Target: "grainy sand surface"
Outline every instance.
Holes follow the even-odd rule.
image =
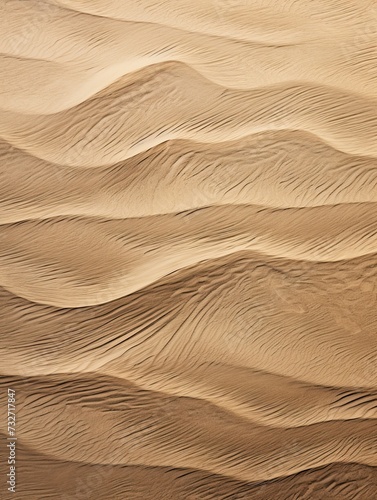
[[[369,0],[0,0],[0,342],[1,434],[0,499],[37,500],[373,500],[377,493],[377,2]],[[16,390],[17,447],[16,494],[7,491],[8,464],[6,407],[7,387]]]

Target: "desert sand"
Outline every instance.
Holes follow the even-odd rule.
[[[34,500],[372,500],[377,494],[377,3],[369,0],[1,0],[0,34],[0,302],[1,436],[0,497]],[[16,494],[7,491],[7,388],[16,391]]]

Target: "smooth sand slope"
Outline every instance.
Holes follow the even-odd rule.
[[[17,392],[17,498],[32,500],[58,499],[135,500],[370,500],[377,497],[377,9],[375,1],[337,0],[202,0],[101,0],[1,1],[0,25],[0,327],[1,393],[11,387]],[[7,498],[4,454],[0,498]],[[5,411],[0,424],[1,442],[7,438]]]

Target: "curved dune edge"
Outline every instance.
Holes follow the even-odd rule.
[[[122,79],[87,101],[65,112],[43,117],[30,117],[4,112],[0,115],[0,137],[14,145],[47,161],[74,166],[88,166],[98,163],[102,165],[114,163],[124,160],[168,140],[179,139],[213,142],[241,139],[248,135],[268,129],[298,129],[315,134],[338,149],[351,154],[377,155],[375,142],[377,117],[373,101],[355,96],[328,88],[305,85],[277,85],[252,91],[227,91],[206,81],[193,70],[179,63],[166,63],[137,72],[133,83],[128,79],[124,86]],[[336,108],[329,108],[328,103],[335,100],[338,104]],[[80,117],[88,114],[88,119],[83,123]],[[43,141],[47,133],[50,142]],[[159,124],[157,128],[150,126],[155,122]],[[185,88],[184,81],[191,83]],[[175,110],[173,118],[171,109]]]
[[[131,500],[153,500],[158,495],[163,498],[162,494],[174,498],[182,498],[190,491],[205,498],[226,500],[231,495],[243,500],[250,498],[261,500],[268,498],[284,499],[286,493],[303,496],[307,491],[313,492],[312,484],[315,484],[315,493],[323,496],[326,492],[326,485],[329,479],[339,485],[333,489],[331,498],[336,499],[340,493],[345,500],[354,500],[356,492],[372,499],[376,491],[374,468],[353,463],[345,464],[335,463],[325,467],[302,472],[296,475],[269,482],[249,483],[235,481],[223,476],[209,474],[189,469],[155,468],[150,467],[81,465],[78,472],[77,463],[50,459],[23,445],[19,452],[30,465],[25,467],[25,475],[32,491],[54,495],[61,493],[60,477],[68,470],[69,478],[66,498],[84,493],[91,495],[95,491],[98,496],[120,499],[125,493]],[[19,492],[20,498],[30,498],[30,490]],[[36,475],[32,468],[37,462],[41,475]],[[344,487],[345,477],[347,482]]]
[[[33,384],[37,383],[44,386],[51,381],[58,380],[70,387],[72,393],[76,393],[75,384],[79,387],[87,384],[88,388],[95,389],[93,395],[81,395],[81,403],[99,409],[101,405],[95,399],[94,394],[100,397],[104,386],[108,387],[108,401],[119,401],[121,391],[128,397],[139,398],[142,411],[160,418],[166,413],[174,415],[180,405],[184,408],[198,405],[214,415],[222,413],[222,420],[236,419],[245,424],[258,426],[266,429],[296,429],[334,422],[367,421],[371,423],[377,416],[375,405],[377,398],[377,393],[363,389],[310,384],[295,378],[263,371],[223,365],[218,366],[217,375],[222,369],[233,368],[239,371],[241,385],[237,391],[229,383],[227,389],[233,389],[227,394],[218,394],[214,392],[216,380],[210,377],[208,381],[200,387],[194,377],[188,375],[188,380],[194,380],[193,386],[171,387],[167,388],[160,384],[154,387],[145,375],[134,376],[135,381],[106,373],[106,366],[104,371],[74,373],[64,372],[49,373],[46,365],[44,375],[29,375],[28,370],[33,371],[33,366],[28,367],[28,362],[21,362],[23,377]],[[253,377],[250,387],[245,387],[246,376]],[[311,395],[311,405],[304,399],[304,395]],[[284,391],[283,397],[278,395],[278,391]],[[57,396],[57,404],[62,399]],[[265,390],[267,384],[271,389]],[[196,411],[187,410],[193,414]],[[297,401],[301,402],[295,407]]]
[[[4,23],[1,27],[5,34],[2,51],[18,58],[33,57],[27,71],[23,63],[4,60],[2,64],[7,67],[7,78],[2,82],[3,108],[12,106],[22,112],[48,112],[64,108],[87,98],[93,93],[128,71],[134,70],[145,64],[176,60],[195,68],[217,83],[234,88],[254,88],[259,85],[297,80],[330,85],[352,92],[357,88],[365,95],[377,98],[371,60],[374,44],[368,31],[370,20],[374,14],[373,8],[358,8],[357,21],[350,16],[331,13],[332,8],[321,4],[321,16],[318,12],[306,13],[299,8],[295,15],[296,25],[292,21],[292,7],[280,6],[278,15],[275,9],[264,5],[243,4],[241,13],[234,20],[235,6],[222,1],[207,3],[201,16],[191,5],[180,5],[180,9],[173,3],[168,13],[153,6],[127,5],[127,12],[138,11],[134,22],[116,20],[80,12],[74,12],[46,3],[28,2],[29,8],[21,4],[17,10],[5,8]],[[44,73],[44,78],[29,82],[27,87],[22,81],[15,85],[16,76],[20,71]],[[23,22],[23,15],[28,17],[33,44],[27,42],[28,34]],[[56,84],[61,78],[70,91],[63,97]],[[366,24],[367,28],[361,44],[358,38],[362,23]],[[191,33],[186,30],[202,24],[202,33]],[[237,39],[241,27],[242,38],[253,33],[250,41]],[[333,27],[323,15],[328,9],[332,19]],[[165,21],[167,16],[175,18],[175,27]],[[357,66],[358,72],[350,70],[350,61]],[[64,70],[56,68],[55,64],[64,64]],[[46,93],[54,99],[47,104]],[[58,42],[65,39],[64,49]],[[25,92],[32,89],[25,100]],[[125,6],[114,7],[124,11]],[[332,51],[326,50],[330,44]]]
[[[256,205],[272,208],[316,207],[342,204],[371,203],[377,201],[377,161],[372,158],[347,155],[335,150],[312,135],[293,131],[271,131],[246,138],[240,141],[222,143],[217,145],[182,141],[169,141],[137,155],[131,159],[110,166],[91,169],[77,167],[71,168],[45,162],[9,145],[4,140],[0,145],[0,154],[6,158],[0,170],[0,224],[8,224],[26,220],[68,216],[120,219],[175,213],[221,205]]]
[[[245,481],[263,481],[297,473],[303,470],[326,465],[333,462],[358,462],[375,466],[375,460],[372,453],[374,442],[369,433],[375,424],[371,421],[330,422],[292,429],[285,429],[283,438],[280,430],[242,422],[238,418],[224,416],[222,412],[208,412],[207,405],[197,407],[186,400],[181,412],[178,407],[184,402],[180,400],[172,408],[154,404],[150,412],[147,395],[143,405],[143,395],[129,393],[126,399],[118,394],[108,400],[109,411],[103,404],[98,405],[98,395],[85,381],[83,386],[77,378],[75,385],[59,380],[39,381],[38,388],[27,380],[11,383],[24,391],[20,403],[23,408],[22,422],[26,423],[37,411],[39,418],[34,430],[25,430],[21,442],[47,455],[69,461],[87,462],[84,441],[89,440],[97,446],[92,449],[90,462],[105,465],[116,464],[199,468],[211,474],[224,474],[234,479]],[[79,435],[73,444],[66,440],[74,431],[70,422],[77,416],[77,403],[80,409],[80,421],[75,425]],[[56,387],[71,390],[62,406],[56,399]],[[248,451],[252,441],[263,463],[254,462]],[[335,425],[337,430],[337,439],[332,438],[333,445],[329,448],[326,437],[327,432],[331,434]],[[94,417],[103,431],[102,435],[94,432],[90,423]],[[56,439],[51,442],[40,438],[52,431],[54,425]],[[101,384],[100,391],[106,394],[106,385]],[[135,395],[138,402],[137,407],[132,406]],[[226,430],[234,430],[227,438]],[[175,463],[169,463],[173,455]],[[45,413],[44,408],[49,408],[49,413]],[[106,441],[110,447],[103,446]],[[54,424],[50,419],[54,415]],[[161,448],[162,438],[165,444]]]
[[[0,286],[33,301],[61,307],[82,307],[110,301],[141,289],[171,273],[204,261],[216,259],[244,251],[250,251],[264,256],[283,258],[298,261],[337,262],[375,254],[377,249],[376,204],[277,210],[246,206],[215,207],[181,214],[122,220],[80,219],[76,218],[38,221],[28,221],[0,227],[3,234],[0,244],[0,261],[4,264],[0,273]],[[307,230],[313,216],[322,223]],[[26,229],[31,234],[26,242],[22,236]],[[290,223],[288,227],[284,223],[289,214]]]
[[[375,260],[365,257],[350,261],[317,263],[262,259],[260,255],[244,253],[199,265],[169,276],[160,282],[126,297],[91,308],[59,309],[27,302],[3,291],[4,315],[4,329],[22,353],[24,342],[16,333],[21,326],[31,345],[42,343],[42,363],[35,363],[30,359],[9,353],[6,366],[12,373],[17,365],[25,366],[26,373],[34,375],[59,371],[99,371],[137,381],[141,375],[143,384],[153,389],[153,378],[147,377],[150,363],[161,366],[160,384],[170,385],[175,362],[184,370],[189,369],[191,357],[199,367],[203,362],[206,367],[206,378],[219,359],[234,367],[266,371],[277,370],[276,374],[295,378],[309,384],[374,388],[376,383],[375,361],[377,353],[374,335],[376,294],[374,268]],[[178,386],[195,386],[205,395],[209,391],[201,386],[203,374],[194,380],[190,373],[190,381],[177,382]],[[38,325],[41,317],[48,328],[43,338]],[[283,362],[276,348],[277,344],[285,353]],[[245,310],[243,302],[245,297],[253,307]],[[54,332],[61,337],[61,343],[56,346]],[[25,312],[14,317],[15,308]],[[186,339],[184,351],[180,346],[182,339]],[[352,373],[346,369],[352,359]],[[190,327],[192,321],[195,328],[193,336]],[[171,390],[178,391],[174,382]],[[133,366],[139,366],[135,373]]]
[[[303,471],[297,474],[266,482],[246,482],[236,481],[223,475],[213,475],[200,470],[158,467],[81,464],[79,468],[77,462],[54,459],[32,449],[20,443],[19,450],[21,460],[25,460],[24,478],[31,489],[20,488],[18,495],[22,498],[30,498],[30,491],[47,495],[61,494],[61,474],[68,477],[66,498],[85,493],[91,495],[95,491],[99,497],[107,495],[117,499],[126,493],[131,500],[152,500],[158,495],[169,495],[173,498],[183,498],[189,491],[209,499],[226,499],[232,494],[243,500],[251,497],[259,500],[270,498],[285,499],[287,492],[302,496],[309,491],[322,496],[326,493],[328,481],[333,480],[334,487],[329,498],[336,499],[341,494],[345,500],[354,500],[355,494],[360,493],[371,499],[377,490],[375,483],[375,468],[353,463],[334,463],[324,467]],[[39,474],[35,473],[34,465],[38,465]]]

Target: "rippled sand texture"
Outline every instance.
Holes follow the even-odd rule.
[[[369,0],[83,0],[2,0],[0,22],[0,228],[1,380],[3,396],[9,386],[17,391],[17,498],[31,500],[59,499],[134,500],[372,500],[377,494],[377,3]],[[1,498],[6,498],[4,458],[1,468]],[[7,417],[2,413],[0,429],[5,443]]]

